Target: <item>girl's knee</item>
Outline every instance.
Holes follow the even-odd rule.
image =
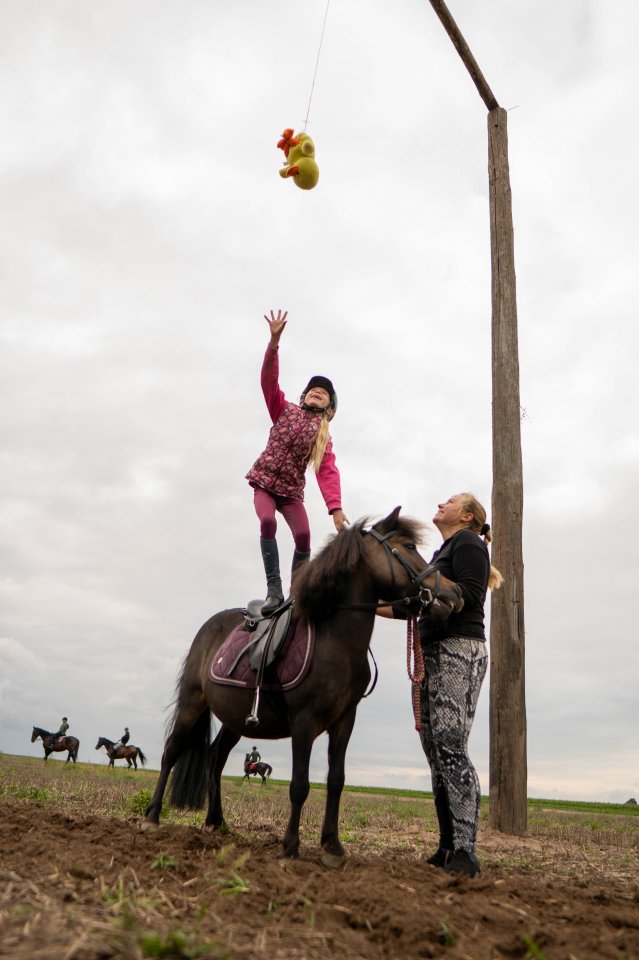
[[[260,522],[260,535],[262,539],[269,540],[275,539],[277,528],[277,521],[273,518],[262,518]]]

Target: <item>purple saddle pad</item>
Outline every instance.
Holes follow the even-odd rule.
[[[299,684],[304,678],[310,666],[314,649],[315,629],[304,621],[293,621],[282,644],[280,653],[275,661],[265,670],[262,689],[290,690]],[[256,688],[257,672],[250,666],[248,653],[254,634],[246,630],[243,622],[232,631],[212,658],[209,669],[209,679],[217,683],[251,689]]]

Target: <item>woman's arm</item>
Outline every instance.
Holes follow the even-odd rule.
[[[394,619],[394,614],[392,605],[384,605],[376,608],[376,615],[385,618]]]
[[[486,550],[480,539],[473,533],[468,538],[464,537],[456,546],[451,557],[452,575],[451,579],[461,588],[464,602],[469,605],[480,607],[484,605],[490,569],[490,561]]]

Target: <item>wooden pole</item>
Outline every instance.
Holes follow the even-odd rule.
[[[481,71],[460,30],[443,0],[430,0],[432,6],[453,43],[476,86],[481,97],[490,111],[499,105]]]
[[[490,233],[491,241],[492,309],[493,488],[492,492],[493,562],[506,578],[502,589],[492,594],[490,642],[491,665],[490,684],[490,825],[503,832],[522,836],[527,826],[527,785],[524,604],[522,539],[523,485],[520,428],[520,407],[516,288],[511,192],[509,174],[506,112],[499,105],[451,14],[443,0],[429,0],[471,76],[488,110]]]
[[[516,290],[511,192],[509,173],[506,111],[498,106],[488,114],[490,227],[492,290],[493,466],[492,519],[494,535],[492,561],[505,577],[502,588],[492,594],[490,640],[490,825],[502,832],[519,835],[525,832],[527,824],[527,741],[526,732],[524,600],[522,535],[523,503],[523,478],[520,431],[520,403]]]

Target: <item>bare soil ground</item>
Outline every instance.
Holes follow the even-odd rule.
[[[453,878],[423,862],[436,844],[431,801],[345,793],[342,820],[350,856],[345,869],[330,873],[319,865],[317,842],[323,802],[322,790],[312,790],[302,827],[302,852],[299,861],[284,862],[278,857],[288,806],[285,786],[225,783],[228,834],[212,834],[199,829],[196,815],[177,816],[154,834],[141,833],[133,810],[144,803],[155,776],[64,768],[59,762],[44,764],[0,757],[0,957],[58,960],[161,957],[188,958],[407,958],[574,960],[639,957],[638,817],[592,818],[557,816],[555,811],[536,813],[530,837],[514,838],[491,833],[483,820],[479,845],[482,873],[477,879]]]

